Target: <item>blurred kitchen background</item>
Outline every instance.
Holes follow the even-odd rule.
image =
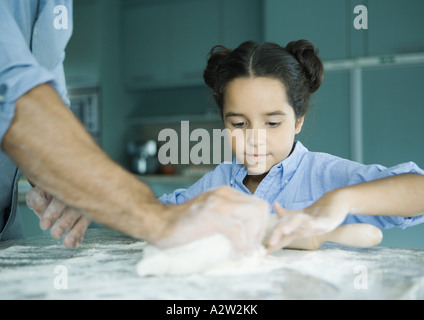
[[[148,0],[74,0],[74,31],[66,52],[65,69],[72,109],[109,156],[149,184],[157,195],[190,185],[215,165],[193,165],[157,166],[155,152],[159,147],[157,140],[159,131],[164,128],[174,128],[179,134],[180,120],[190,121],[190,130],[197,128],[213,129],[222,127],[212,98],[202,79],[202,72],[210,49],[217,44],[235,47],[245,40],[270,41],[284,45],[293,40],[308,39],[318,47],[326,68],[325,81],[314,97],[311,109],[299,138],[309,150],[326,152],[368,164],[377,163],[389,166],[412,160],[424,169],[424,0]],[[384,232],[383,245],[397,247],[424,248],[424,225],[402,230],[393,229]],[[39,233],[38,220],[22,202],[21,209],[26,237]],[[353,13],[356,5],[364,5],[368,10],[368,29],[355,29],[353,22],[360,13]]]

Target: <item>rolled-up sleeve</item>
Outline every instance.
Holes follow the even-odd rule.
[[[15,103],[18,98],[39,84],[49,83],[55,88],[61,87],[56,83],[57,77],[54,71],[42,66],[33,55],[29,46],[28,39],[28,35],[24,35],[16,20],[16,12],[13,13],[9,2],[5,1],[0,1],[0,30],[3,30],[0,35],[0,135],[0,144],[4,136],[10,125],[15,113]],[[22,19],[29,19],[23,15]]]

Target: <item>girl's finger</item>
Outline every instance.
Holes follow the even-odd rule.
[[[275,202],[274,205],[274,209],[278,217],[282,218],[288,216],[294,215],[294,214],[298,212],[295,210],[289,210],[285,209],[277,202]]]

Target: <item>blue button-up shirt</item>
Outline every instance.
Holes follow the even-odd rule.
[[[324,153],[310,152],[298,140],[291,155],[281,162],[275,165],[261,182],[253,195],[268,202],[271,208],[273,203],[278,202],[284,208],[291,210],[301,209],[309,206],[325,194],[334,189],[399,174],[410,173],[424,174],[424,171],[412,162],[402,164],[389,168],[379,165],[365,165]],[[208,190],[224,185],[230,186],[235,189],[250,195],[251,193],[242,182],[248,173],[246,167],[235,160],[231,163],[223,163],[217,166],[214,171],[209,172],[198,181],[187,189],[179,189],[170,194],[158,198],[164,203],[177,204],[183,203]],[[356,215],[348,215],[344,223],[369,223],[381,229],[387,229],[395,226],[403,228],[424,222],[424,215],[411,218],[403,217]]]
[[[72,33],[72,0],[0,0],[0,7],[0,140],[0,144],[13,119],[15,112],[15,103],[18,98],[36,86],[48,82],[58,93],[65,103],[69,105],[66,95],[66,89],[63,65],[66,45]],[[17,216],[17,185],[20,173],[11,159],[0,148],[0,240],[21,237],[20,222]]]
[[[1,0],[0,5],[0,30],[2,30],[0,38],[0,142],[7,130],[13,117],[15,101],[26,92],[38,85],[44,83],[50,83],[67,104],[66,89],[63,67],[66,45],[72,33],[72,0]],[[61,20],[61,15],[67,16],[66,22]],[[59,11],[65,7],[66,11]]]

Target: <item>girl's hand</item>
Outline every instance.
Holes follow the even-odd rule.
[[[269,234],[266,244],[269,253],[287,246],[294,239],[324,234],[334,230],[342,223],[349,212],[349,208],[346,202],[339,197],[337,192],[329,192],[309,207],[299,210],[288,210],[284,209],[277,203],[273,204],[276,213],[280,219],[274,228]]]

